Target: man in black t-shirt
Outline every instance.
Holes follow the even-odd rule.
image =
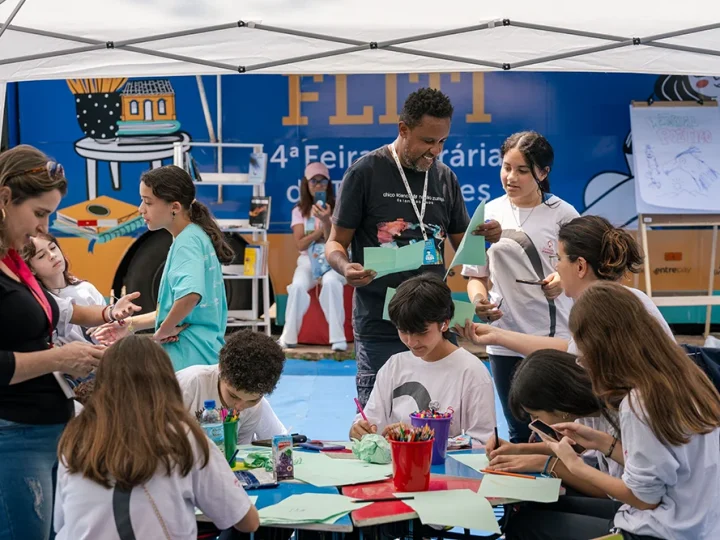
[[[438,90],[426,88],[412,93],[406,100],[399,120],[399,135],[393,143],[374,150],[351,165],[344,175],[340,197],[334,212],[332,230],[326,246],[326,257],[330,265],[355,287],[353,317],[356,359],[358,372],[356,381],[359,401],[365,406],[373,387],[376,373],[392,355],[407,350],[391,322],[383,320],[383,310],[387,288],[395,288],[411,277],[427,271],[445,276],[444,246],[447,239],[456,250],[469,223],[469,218],[455,173],[437,159],[449,134],[453,108],[448,98]],[[415,242],[424,242],[435,264],[425,265],[414,271],[394,273],[375,280],[375,272],[363,268],[365,247],[399,248]],[[495,222],[479,227],[475,234],[484,234],[489,241],[496,241],[500,234],[500,226]],[[348,257],[348,247],[352,249],[352,262]],[[415,201],[412,205],[409,192]]]

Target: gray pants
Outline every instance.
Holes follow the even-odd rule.
[[[393,355],[408,350],[399,338],[395,340],[360,340],[355,338],[355,354],[357,366],[356,384],[358,399],[364,408],[373,389],[377,372],[387,361]]]

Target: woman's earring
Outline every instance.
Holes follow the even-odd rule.
[[[173,219],[175,218],[176,214],[176,212],[174,211],[172,211],[172,215]]]

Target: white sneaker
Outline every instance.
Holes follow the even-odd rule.
[[[338,352],[342,352],[347,350],[348,346],[346,341],[341,341],[332,344],[332,350]]]
[[[280,338],[277,342],[277,344],[283,349],[291,349],[295,348],[298,344],[290,344],[281,339]]]

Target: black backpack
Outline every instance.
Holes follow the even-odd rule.
[[[683,344],[681,346],[692,360],[703,370],[713,383],[716,388],[720,391],[720,348],[713,348],[696,346]]]

